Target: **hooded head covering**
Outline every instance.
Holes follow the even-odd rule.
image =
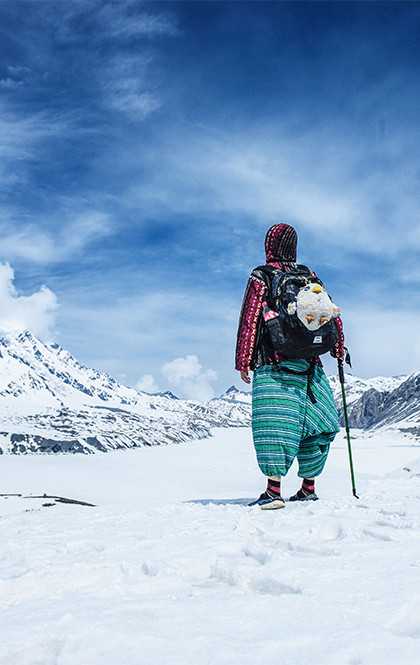
[[[294,228],[287,224],[274,224],[267,232],[265,240],[265,245],[266,259],[267,263],[274,262],[296,262],[297,242],[297,234]]]

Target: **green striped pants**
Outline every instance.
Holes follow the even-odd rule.
[[[261,472],[267,476],[285,476],[297,456],[300,477],[313,478],[321,473],[326,462],[330,446],[339,428],[338,415],[330,385],[322,367],[317,365],[311,383],[312,391],[317,403],[312,402],[307,393],[308,376],[290,374],[272,365],[266,365],[256,369],[254,373],[252,392],[252,430],[257,459]],[[305,360],[286,360],[279,365],[298,371],[306,370],[310,364]]]

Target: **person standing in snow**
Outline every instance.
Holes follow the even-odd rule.
[[[268,230],[265,240],[266,265],[252,270],[245,292],[239,322],[236,350],[236,367],[245,383],[251,383],[250,371],[253,371],[252,392],[252,425],[253,439],[258,463],[262,472],[267,478],[267,488],[251,505],[258,505],[263,509],[277,509],[285,506],[281,493],[281,478],[286,475],[296,457],[299,465],[298,475],[302,478],[302,487],[288,500],[293,501],[318,500],[315,490],[315,478],[323,471],[331,444],[339,430],[339,419],[331,388],[318,355],[300,358],[294,354],[283,355],[273,349],[273,344],[267,329],[265,312],[269,310],[267,303],[270,298],[270,275],[290,273],[305,268],[311,279],[318,280],[317,276],[309,269],[296,263],[297,234],[294,228],[287,224],[275,224]],[[345,353],[342,320],[337,316],[331,321],[334,331],[333,342],[330,351],[332,356],[342,359]]]

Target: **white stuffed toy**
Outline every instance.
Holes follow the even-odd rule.
[[[297,316],[307,329],[314,331],[318,329],[335,317],[339,316],[340,310],[331,300],[323,286],[315,282],[310,282],[298,292],[295,302],[289,303],[287,312],[291,315],[296,313]]]

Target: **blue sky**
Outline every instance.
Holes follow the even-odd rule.
[[[295,225],[300,237],[300,259],[316,268],[341,308],[357,375],[401,373],[420,369],[419,261],[420,239],[420,99],[418,88],[420,69],[420,3],[273,2],[113,2],[82,0],[75,2],[18,2],[0,4],[0,259],[0,329],[26,324],[43,337],[56,339],[85,363],[105,370],[129,384],[170,387],[184,394],[210,394],[237,380],[233,367],[236,324],[247,274],[263,260],[263,237],[270,224],[284,220]]]

